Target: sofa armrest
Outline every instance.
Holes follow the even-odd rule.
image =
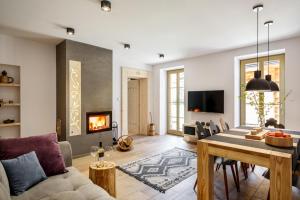
[[[62,154],[63,155],[66,167],[68,167],[72,166],[72,151],[71,144],[67,141],[61,141],[63,142],[59,142],[60,149]]]

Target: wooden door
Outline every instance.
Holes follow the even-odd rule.
[[[128,83],[128,134],[130,135],[134,135],[139,134],[140,126],[140,85],[139,80],[129,80]]]

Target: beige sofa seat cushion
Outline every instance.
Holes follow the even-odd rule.
[[[4,168],[1,162],[0,163],[0,200],[10,200],[10,191],[8,179]]]
[[[93,184],[88,178],[81,174],[78,170],[73,167],[68,167],[69,172],[64,174],[50,177],[46,180],[38,184],[21,195],[19,196],[12,196],[12,200],[112,200],[115,198],[110,197],[106,191],[99,187]]]

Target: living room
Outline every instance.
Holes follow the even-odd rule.
[[[259,1],[169,1],[143,1],[97,0],[73,2],[69,0],[47,2],[34,0],[24,1],[0,0],[0,199],[165,199],[300,199],[300,163],[299,159],[300,117],[300,91],[297,82],[299,72],[300,33],[299,16],[300,2],[296,0],[280,1],[269,0]]]

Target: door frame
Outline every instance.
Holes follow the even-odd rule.
[[[140,83],[140,127],[140,134],[145,135],[147,135],[149,119],[150,101],[150,92],[151,72],[149,71],[126,67],[122,67],[122,78],[121,91],[122,89],[121,96],[121,130],[123,135],[128,135],[128,79],[132,78],[139,79]]]

